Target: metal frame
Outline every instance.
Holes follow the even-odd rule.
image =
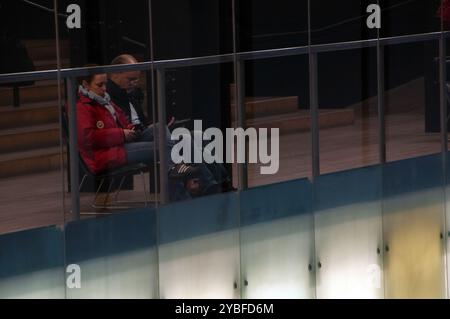
[[[142,204],[141,202],[129,201],[119,201],[118,198],[120,193],[122,189],[123,184],[127,176],[123,176],[120,180],[119,186],[115,193],[113,201],[111,205],[108,205],[108,201],[111,195],[111,191],[115,180],[112,176],[109,181],[108,191],[102,205],[97,205],[97,200],[101,189],[105,182],[106,178],[102,178],[99,185],[97,189],[93,200],[90,206],[95,209],[116,210],[127,209],[136,207],[136,205]],[[147,186],[145,182],[145,175],[141,170],[140,175],[142,180],[145,200],[143,201],[144,207],[148,207],[152,201],[148,198]],[[108,215],[112,213],[108,212],[97,212],[80,212],[80,215]],[[87,174],[84,174],[78,190],[80,192],[88,176]]]
[[[440,41],[440,67],[445,66],[445,39],[450,38],[450,31],[437,32],[354,41],[293,47],[218,55],[168,60],[162,60],[126,65],[105,66],[84,68],[73,68],[54,70],[28,72],[0,75],[0,84],[53,79],[67,80],[67,95],[69,110],[71,114],[69,126],[71,132],[70,137],[70,143],[71,187],[72,191],[71,195],[72,211],[77,220],[80,215],[80,203],[78,187],[78,167],[76,123],[76,94],[75,77],[102,73],[111,73],[129,71],[150,71],[155,70],[157,74],[158,100],[158,117],[159,121],[165,122],[165,70],[171,68],[188,67],[233,62],[235,66],[235,72],[238,94],[237,112],[240,124],[243,124],[242,116],[245,106],[244,99],[244,61],[310,54],[310,79],[312,135],[312,162],[313,176],[317,178],[320,174],[318,112],[317,71],[317,53],[351,50],[373,47],[377,47],[378,107],[379,117],[380,163],[385,162],[386,158],[385,146],[384,103],[384,46],[427,41]],[[168,171],[164,160],[166,156],[164,149],[165,134],[159,134],[159,152],[161,160],[160,170],[162,203],[166,203],[168,195],[167,175],[163,172]],[[440,74],[441,92],[441,118],[446,118],[445,97],[443,93],[445,76],[445,72],[441,70]],[[247,189],[247,169],[246,165],[241,165],[239,171],[239,190]],[[441,140],[446,141],[447,134],[443,131]],[[446,142],[443,151],[447,150]]]
[[[52,70],[25,72],[8,74],[0,74],[0,84],[9,83],[14,83],[28,81],[34,81],[55,79],[59,72],[62,79],[91,75],[101,73],[115,73],[129,71],[148,71],[152,70],[185,67],[197,66],[230,62],[234,61],[234,54],[224,54],[218,55],[167,60],[159,60],[127,65],[120,65],[102,66],[82,68],[69,68],[58,70]],[[238,60],[253,60],[298,55],[359,49],[372,47],[376,47],[378,43],[383,46],[403,44],[426,41],[439,40],[443,35],[443,38],[450,38],[450,31],[438,32],[382,38],[335,43],[274,49],[235,53]]]

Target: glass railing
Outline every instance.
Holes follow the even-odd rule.
[[[246,191],[212,196],[192,201],[171,204],[155,209],[139,209],[101,218],[69,222],[63,231],[56,226],[9,234],[0,236],[1,253],[0,257],[0,289],[2,297],[13,298],[249,298],[445,298],[446,249],[444,183],[442,172],[442,159],[439,154],[324,175],[313,182],[303,179],[254,188]]]
[[[65,17],[46,4],[32,7],[49,13],[49,30],[34,30],[36,39],[17,38],[17,52],[27,52],[33,67],[0,70],[0,194],[0,298],[447,298],[448,174],[446,43],[450,35],[443,24],[429,27],[420,19],[409,29],[392,21],[406,21],[425,5],[435,15],[429,1],[390,1],[385,11],[389,26],[379,31],[365,31],[365,15],[341,21],[338,9],[323,13],[319,2],[295,1],[281,9],[275,2],[257,6],[255,1],[200,1],[192,8],[181,1],[139,1],[135,6],[144,13],[145,32],[135,32],[134,14],[124,9],[117,24],[94,17],[81,32],[66,30]],[[173,199],[174,189],[168,174],[169,157],[164,146],[169,142],[163,126],[159,126],[152,164],[104,175],[93,172],[80,148],[83,137],[79,119],[79,86],[126,73],[139,90],[141,106],[150,123],[165,123],[176,113],[178,126],[200,118],[206,128],[279,128],[279,169],[274,175],[261,174],[263,163],[227,163],[223,166],[234,188],[230,191],[198,198]],[[282,14],[286,18],[275,28],[258,14],[259,10]],[[139,63],[111,64],[117,53],[132,52]],[[93,33],[104,36],[96,43],[87,41]],[[283,26],[300,29],[289,34],[277,29]],[[166,32],[173,36],[174,43],[160,36]],[[341,33],[357,20],[358,28]],[[249,12],[254,16],[251,25],[244,19]],[[100,130],[106,123],[97,120],[94,124]],[[298,2],[302,12],[290,10]],[[359,0],[356,11],[366,9]],[[412,2],[407,11],[397,9]],[[98,66],[85,66],[87,62],[97,62]],[[92,57],[93,48],[102,54]],[[166,17],[175,22],[167,27]],[[109,153],[106,160],[118,160]],[[177,5],[182,13],[171,10]],[[95,12],[93,6],[82,9]]]

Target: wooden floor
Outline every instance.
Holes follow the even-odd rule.
[[[51,225],[61,225],[72,219],[69,208],[70,202],[69,194],[63,192],[63,175],[58,171],[3,179],[0,180],[0,233],[4,233]],[[388,112],[386,119],[387,159],[392,161],[440,152],[440,134],[425,134],[423,80],[417,80],[387,93],[386,108]],[[356,117],[353,125],[323,129],[320,133],[320,165],[322,174],[377,164],[379,156],[378,131],[378,119],[376,115],[376,99],[371,99],[352,106],[355,110]],[[274,175],[260,175],[258,165],[249,165],[249,187],[280,182],[305,177],[311,177],[311,137],[309,132],[300,132],[281,136],[280,141],[280,163],[279,172]],[[136,179],[136,190],[126,192],[123,197],[143,200],[141,181]],[[81,200],[83,211],[92,211],[88,205],[92,199],[93,194],[83,194]]]
[[[406,84],[386,93],[386,151],[387,161],[393,161],[430,154],[437,153],[441,150],[439,133],[425,133],[425,100],[423,78]],[[343,126],[320,130],[320,173],[324,174],[367,166],[379,163],[379,148],[377,102],[376,98],[372,98],[363,102],[350,106],[355,109],[355,120],[353,125]],[[305,177],[311,178],[312,174],[311,147],[311,136],[309,132],[284,135],[280,140],[280,169],[278,174],[270,176],[261,175],[259,165],[249,165],[249,186],[251,187]]]
[[[378,119],[375,115],[362,120],[361,118],[355,120],[355,125],[328,129],[320,131],[320,173],[324,174],[372,165],[379,163],[379,148],[377,127]],[[389,115],[387,119],[386,149],[388,162],[440,152],[440,134],[424,134],[424,116],[420,113],[413,111],[406,113]],[[278,174],[269,176],[260,174],[259,165],[250,165],[249,170],[249,183],[251,187],[305,177],[311,178],[312,173],[311,162],[311,140],[309,132],[283,136],[280,140],[280,166]]]

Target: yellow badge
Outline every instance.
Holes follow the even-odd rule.
[[[104,123],[102,121],[98,121],[96,125],[98,129],[103,129],[104,127]]]

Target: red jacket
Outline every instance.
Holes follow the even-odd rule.
[[[109,169],[118,167],[127,164],[126,152],[124,147],[125,139],[123,128],[131,129],[132,125],[128,121],[120,109],[111,103],[114,107],[116,111],[117,121],[116,122],[111,113],[103,106],[97,102],[80,94],[77,105],[78,147],[83,160],[91,171],[96,174],[103,172]]]

